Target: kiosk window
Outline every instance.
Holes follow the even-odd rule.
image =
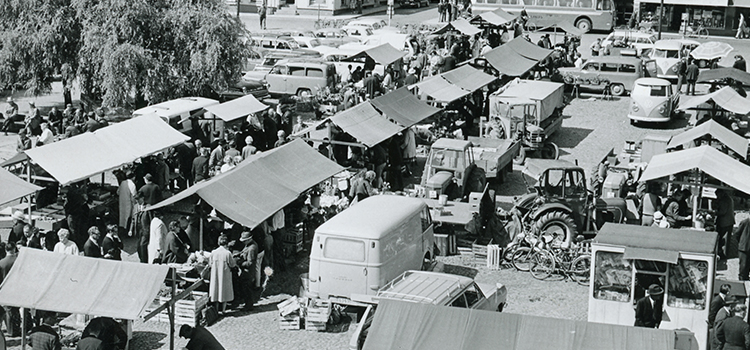
[[[595,258],[594,295],[595,299],[623,302],[628,302],[631,297],[632,273],[632,269],[630,261],[624,259],[624,253],[598,251]]]
[[[634,296],[633,303],[642,298],[646,295],[646,291],[650,285],[655,284],[665,288],[666,284],[667,270],[667,263],[647,260],[634,260],[634,264],[636,270],[634,288]]]
[[[708,264],[706,261],[688,260],[679,259],[677,265],[672,265],[669,271],[669,277],[667,305],[672,307],[703,310],[706,306],[706,295],[708,275]]]

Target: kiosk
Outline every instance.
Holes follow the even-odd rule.
[[[661,329],[686,329],[696,335],[694,349],[707,349],[707,322],[715,275],[715,248],[717,240],[717,233],[685,229],[668,229],[607,223],[602,228],[592,243],[593,265],[590,284],[588,321],[608,324],[633,325],[635,320],[635,302],[644,297],[650,284],[659,284],[665,291]]]

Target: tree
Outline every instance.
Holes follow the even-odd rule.
[[[63,72],[68,81],[77,77],[83,95],[111,107],[134,107],[147,100],[152,103],[188,95],[206,96],[225,88],[239,79],[242,66],[250,50],[244,43],[245,29],[241,22],[229,13],[223,1],[217,0],[12,0],[8,7],[0,10],[0,18],[5,24],[0,30],[3,34],[3,46],[0,50],[0,78],[8,86],[19,84],[38,93],[48,90],[54,73]]]

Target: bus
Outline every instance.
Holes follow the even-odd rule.
[[[565,22],[571,23],[585,33],[591,30],[604,31],[609,31],[614,27],[615,19],[615,7],[612,0],[473,0],[473,7],[477,10],[494,10],[498,8],[515,15],[525,9],[529,17],[529,22],[538,28],[541,28]]]

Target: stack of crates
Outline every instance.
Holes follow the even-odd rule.
[[[486,267],[492,270],[497,270],[501,268],[503,261],[503,249],[499,245],[493,244],[487,245],[487,254]]]
[[[280,329],[285,330],[297,330],[301,329],[301,323],[300,304],[297,297],[292,297],[277,305],[277,307],[279,310],[279,325]]]
[[[305,329],[312,331],[326,331],[326,326],[332,310],[332,305],[330,301],[317,299],[310,299],[305,318]]]
[[[474,242],[472,244],[473,266],[486,266],[488,254],[488,250],[486,245],[481,245]]]
[[[302,250],[303,246],[303,233],[302,229],[296,227],[289,229],[284,229],[282,236],[282,242],[284,252],[286,257],[294,255]]]

